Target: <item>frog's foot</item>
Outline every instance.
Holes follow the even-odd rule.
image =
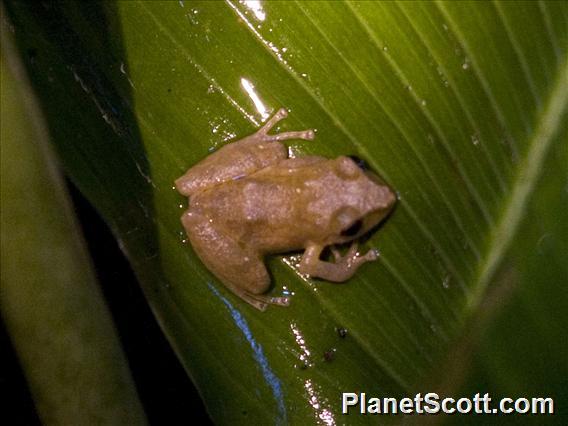
[[[319,255],[323,249],[322,247],[311,248],[307,249],[302,259],[300,266],[300,272],[304,273],[310,276],[322,278],[329,281],[338,282],[342,282],[352,277],[360,266],[365,262],[376,260],[378,256],[376,250],[370,250],[364,255],[360,255],[358,251],[358,246],[355,241],[351,246],[346,254],[342,256],[340,252],[335,248],[330,248],[333,254],[336,262],[327,262],[319,259]]]
[[[279,141],[293,139],[313,140],[315,136],[315,133],[313,129],[298,131],[283,132],[275,135],[269,135],[268,132],[280,121],[288,116],[288,112],[283,108],[281,108],[266,122],[264,126],[259,129],[256,134],[264,141]]]
[[[378,257],[378,252],[374,249],[369,250],[365,255],[361,256],[358,251],[358,246],[357,242],[353,242],[346,254],[342,256],[338,249],[335,247],[331,247],[331,251],[335,259],[336,264],[339,263],[344,263],[348,265],[357,265],[357,267],[363,263],[376,260]]]
[[[265,311],[269,304],[289,307],[290,301],[288,297],[275,297],[264,295],[258,295],[250,293],[246,291],[238,292],[238,294],[241,298],[256,308],[261,311]]]

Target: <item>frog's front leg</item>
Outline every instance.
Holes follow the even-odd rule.
[[[357,270],[363,263],[377,259],[377,254],[375,250],[370,250],[364,256],[359,255],[357,242],[353,242],[347,253],[343,257],[336,248],[332,248],[332,252],[335,258],[334,263],[321,260],[320,256],[325,246],[314,244],[308,246],[302,258],[299,268],[300,273],[334,282],[342,282],[352,277]]]
[[[179,178],[175,182],[176,188],[182,195],[189,196],[201,191],[231,180],[242,178],[264,168],[278,163],[288,157],[287,148],[278,141],[293,139],[299,139],[312,140],[315,135],[313,130],[293,131],[271,135],[267,134],[277,123],[287,116],[287,111],[282,108],[272,117],[257,132],[242,139],[228,144],[205,158],[188,170]]]
[[[315,136],[315,133],[313,129],[298,131],[294,131],[284,132],[273,135],[269,135],[268,132],[280,121],[288,116],[287,110],[281,107],[255,134],[261,141],[279,141],[293,139],[313,140]]]
[[[241,244],[225,232],[206,216],[190,208],[182,217],[182,222],[190,239],[193,248],[198,256],[211,272],[218,278],[235,294],[259,310],[264,311],[268,304],[287,306],[290,301],[285,297],[273,297],[262,294],[268,290],[270,285],[270,279],[262,258],[257,252]]]

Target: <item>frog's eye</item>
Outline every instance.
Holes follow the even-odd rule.
[[[368,164],[363,160],[357,156],[353,155],[350,155],[349,158],[353,160],[361,170],[365,171],[369,169]]]
[[[358,220],[355,222],[350,226],[341,232],[341,235],[344,236],[350,237],[356,235],[361,229],[363,224],[362,220]]]

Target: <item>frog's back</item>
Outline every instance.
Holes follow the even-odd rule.
[[[247,177],[231,181],[202,192],[193,196],[190,201],[190,209],[194,208],[213,219],[223,222],[244,224],[244,222],[263,223],[275,223],[292,222],[296,220],[293,216],[298,196],[294,186],[287,181],[273,176],[258,176],[252,175]]]
[[[222,227],[236,239],[253,245],[261,251],[267,252],[300,248],[304,246],[305,241],[312,233],[317,234],[317,229],[312,229],[311,222],[306,215],[306,205],[311,197],[305,183],[316,178],[319,173],[314,165],[328,160],[318,157],[302,157],[297,159],[286,160],[277,165],[268,167],[248,176],[218,185],[208,190],[194,195],[190,200],[190,210],[198,212]]]
[[[306,182],[315,179],[320,172],[317,166],[330,160],[314,156],[296,158],[283,160],[277,164],[262,169],[254,173],[225,182],[193,195],[190,200],[190,207],[198,208],[209,215],[230,220],[262,220],[283,222],[287,218],[291,221],[295,220],[291,215],[295,207],[306,194],[302,193]]]

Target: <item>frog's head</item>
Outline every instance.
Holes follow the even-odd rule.
[[[365,163],[357,157],[347,157],[343,156],[335,159],[335,167],[337,175],[341,178],[341,194],[335,194],[341,201],[337,204],[332,227],[334,231],[330,243],[344,243],[355,239],[364,234],[377,225],[391,212],[396,202],[396,196],[392,189],[381,180],[376,174],[369,170]]]

